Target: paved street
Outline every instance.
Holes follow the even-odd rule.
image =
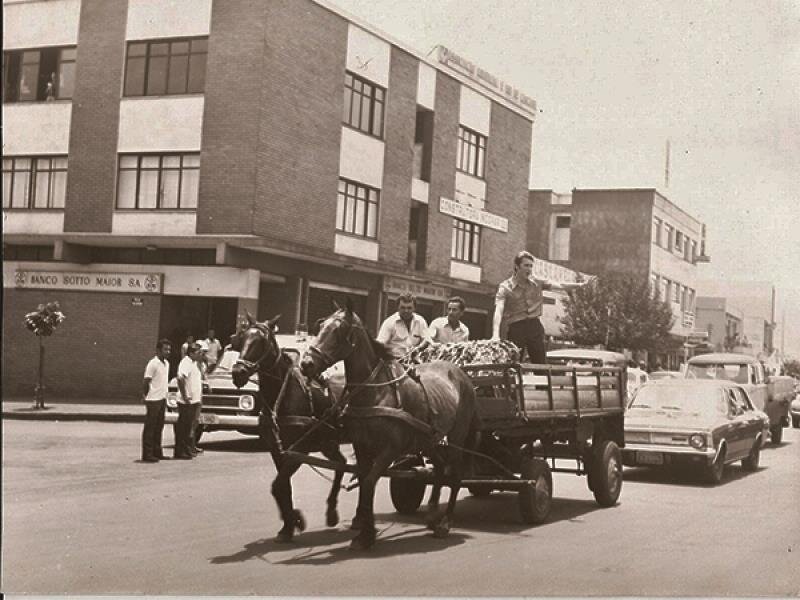
[[[328,483],[306,466],[296,478],[296,499],[308,521],[308,530],[291,545],[277,545],[270,540],[279,527],[269,488],[274,471],[268,458],[250,439],[234,434],[213,433],[204,439],[205,454],[194,461],[171,461],[154,465],[138,463],[140,425],[121,423],[3,421],[3,593],[56,594],[143,593],[147,594],[370,595],[741,595],[799,595],[800,589],[800,430],[788,429],[782,447],[764,449],[760,471],[747,475],[738,465],[729,469],[722,485],[712,489],[692,477],[627,469],[620,506],[600,510],[580,477],[561,474],[554,477],[555,502],[549,523],[538,527],[523,526],[518,520],[516,496],[502,493],[480,501],[463,492],[457,508],[457,523],[448,540],[433,539],[425,529],[420,516],[406,518],[395,514],[383,484],[376,505],[380,538],[372,553],[353,553],[346,547],[352,534],[345,528],[354,512],[356,492],[341,493],[342,525],[333,530],[324,527],[324,500]]]

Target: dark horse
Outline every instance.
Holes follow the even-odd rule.
[[[304,453],[320,452],[330,460],[345,464],[346,460],[339,449],[339,430],[320,421],[332,406],[331,396],[325,394],[322,388],[305,380],[290,356],[280,349],[274,335],[274,330],[278,317],[263,323],[257,323],[248,313],[249,327],[239,334],[240,356],[232,371],[233,381],[239,387],[243,386],[253,374],[258,373],[261,396],[261,410],[259,420],[262,439],[266,440],[277,471],[271,490],[276,501],[284,524],[275,539],[280,542],[291,541],[295,532],[305,530],[305,521],[300,511],[294,508],[292,495],[291,478],[303,463],[284,458],[282,451],[289,448]],[[332,527],[338,523],[337,502],[343,471],[336,471],[327,501],[326,524]]]
[[[322,325],[315,343],[310,345],[301,362],[301,369],[311,378],[340,360],[344,360],[347,385],[343,397],[345,429],[355,451],[359,483],[359,498],[355,521],[360,531],[350,544],[353,549],[366,549],[374,544],[376,537],[373,506],[376,483],[394,461],[404,456],[422,453],[433,462],[437,484],[449,485],[450,491],[446,512],[441,512],[436,505],[427,519],[436,536],[445,536],[449,530],[467,455],[461,451],[475,449],[477,440],[477,419],[475,395],[471,382],[461,369],[449,362],[440,361],[419,365],[409,372],[393,360],[387,349],[368,334],[358,316],[349,307],[334,312]]]

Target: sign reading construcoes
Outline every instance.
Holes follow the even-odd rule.
[[[532,273],[534,277],[560,283],[575,283],[585,281],[589,278],[589,276],[567,268],[557,264],[536,258],[534,262]]]
[[[411,293],[418,297],[442,301],[447,299],[450,295],[448,289],[437,285],[423,283],[392,277],[384,277],[383,282],[383,291],[390,294],[396,294]]]
[[[163,275],[155,273],[97,272],[76,272],[25,270],[19,269],[15,271],[14,280],[16,288],[73,290],[80,291],[114,292],[158,294],[162,292],[163,284]]]
[[[440,197],[440,212],[447,215],[506,233],[508,232],[508,220],[504,217],[466,205],[444,197]]]
[[[535,118],[537,111],[536,101],[509,84],[445,47],[439,45],[438,54],[439,62],[485,87],[519,108],[530,116]]]

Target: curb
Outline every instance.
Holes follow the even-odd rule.
[[[109,422],[136,423],[143,423],[145,418],[141,415],[128,414],[98,413],[90,414],[86,413],[40,412],[2,412],[2,420],[25,420],[48,421],[86,421]]]

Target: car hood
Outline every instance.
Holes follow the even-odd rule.
[[[634,409],[625,415],[625,429],[665,429],[669,430],[676,429],[707,430],[711,430],[722,423],[722,419],[716,419],[707,415],[700,415],[692,413],[680,413],[675,411],[641,410]]]

